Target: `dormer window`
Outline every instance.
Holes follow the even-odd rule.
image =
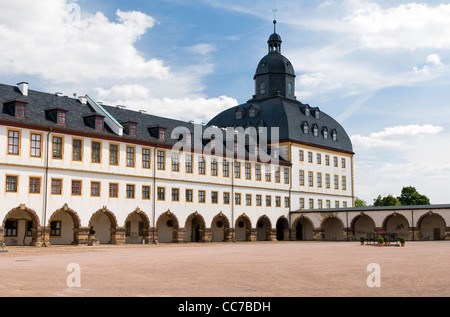
[[[307,105],[307,107],[305,107],[305,116],[310,116],[310,109]]]
[[[237,107],[239,108],[236,111],[236,117],[235,115],[236,120],[239,120],[243,118],[245,114],[245,109],[244,111],[241,107]]]
[[[158,139],[161,140],[165,140],[165,133],[166,135],[165,131],[166,133],[165,129],[161,128],[160,127],[159,132]]]
[[[316,119],[320,119],[320,111],[318,108],[314,110],[314,116]]]
[[[249,117],[255,117],[256,115],[256,109],[254,108],[250,108],[249,111]]]
[[[58,111],[57,114],[57,123],[61,125],[65,125],[66,123],[66,113],[62,111]]]
[[[136,136],[137,134],[137,122],[125,121],[127,122],[120,122],[120,123],[125,129],[126,133],[131,136]]]
[[[99,117],[96,117],[95,120],[95,129],[98,130],[103,130],[104,126],[104,122],[103,118]]]
[[[16,103],[16,109],[15,113],[17,118],[25,118],[26,116],[26,108],[25,104],[21,103]]]
[[[309,126],[307,122],[304,122],[302,126],[302,130],[304,134],[308,134],[309,132]]]
[[[324,139],[327,139],[328,137],[328,129],[325,127],[324,127],[322,132]]]
[[[313,135],[317,137],[319,136],[319,130],[317,125],[316,123],[313,127]]]
[[[332,139],[333,141],[337,141],[337,134],[336,130],[333,130],[331,133]]]

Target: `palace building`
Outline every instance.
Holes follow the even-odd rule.
[[[247,102],[219,113],[206,124],[202,125],[160,117],[119,106],[104,105],[90,96],[72,97],[32,90],[25,81],[14,86],[0,84],[0,190],[1,196],[0,217],[2,221],[1,240],[7,245],[30,245],[87,244],[91,232],[99,243],[122,244],[140,243],[278,240],[307,239],[297,234],[298,224],[292,224],[291,212],[301,210],[343,210],[354,206],[353,148],[349,136],[338,122],[318,108],[298,101],[295,96],[295,74],[293,65],[281,52],[281,38],[275,31],[268,39],[268,53],[259,62],[254,76],[255,93]],[[262,147],[264,139],[260,131],[267,131],[267,147]],[[257,131],[255,139],[247,131]]]

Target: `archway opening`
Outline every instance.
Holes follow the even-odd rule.
[[[167,212],[161,215],[160,215],[156,223],[157,227],[157,239],[159,243],[168,243],[177,242],[178,238],[178,221],[176,217],[171,213]]]
[[[337,241],[344,240],[343,231],[344,228],[342,222],[338,219],[334,217],[330,217],[326,219],[325,219],[322,225],[324,240],[333,241]]]
[[[9,212],[8,212],[3,221],[4,234],[3,238],[5,245],[36,245],[38,242],[38,236],[37,232],[40,227],[39,221],[38,217],[34,211],[25,207],[21,205],[20,207],[13,209]]]

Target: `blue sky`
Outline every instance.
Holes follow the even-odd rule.
[[[282,52],[293,64],[296,72],[296,96],[300,101],[316,106],[339,121],[352,139],[354,147],[355,194],[370,204],[377,195],[399,195],[403,186],[414,186],[434,203],[449,203],[450,158],[450,105],[450,50],[450,4],[439,1],[420,2],[360,0],[279,1],[196,0],[192,1],[170,0],[139,1],[99,0],[2,0],[0,7],[0,82],[13,85],[26,80],[32,89],[53,93],[59,91],[69,96],[87,93],[110,105],[121,104],[127,108],[179,119],[206,121],[220,111],[250,99],[254,92],[253,76],[259,61],[267,52],[267,40],[273,29],[273,7],[277,8],[277,32],[283,37]]]

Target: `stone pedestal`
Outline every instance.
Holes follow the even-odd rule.
[[[99,239],[95,238],[95,235],[93,234],[89,234],[88,237],[88,246],[96,246],[100,244],[99,241]]]

